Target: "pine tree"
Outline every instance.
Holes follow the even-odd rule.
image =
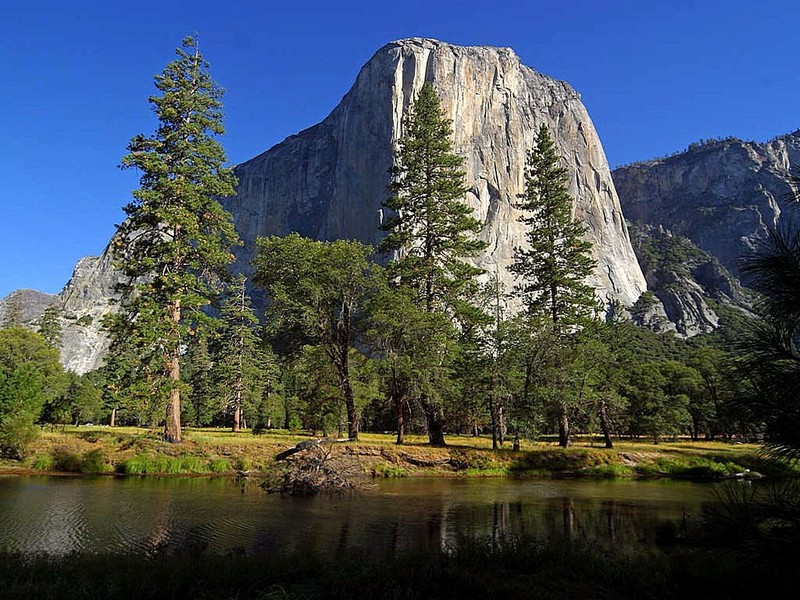
[[[260,398],[263,385],[261,368],[263,361],[260,345],[260,328],[245,286],[246,278],[240,274],[229,288],[221,313],[221,323],[214,354],[215,364],[214,371],[220,397],[224,398],[233,416],[232,431],[237,432],[241,430],[243,409],[246,399],[254,400],[249,404],[256,404],[254,399]]]
[[[15,291],[10,294],[5,298],[2,325],[0,325],[0,329],[7,329],[23,327],[24,323],[21,296],[19,292]]]
[[[196,428],[206,425],[210,422],[213,403],[214,391],[212,365],[208,341],[208,335],[195,335],[187,346],[186,352],[182,358],[182,377],[188,382],[191,389],[189,399],[192,409],[192,420]]]
[[[532,323],[544,319],[552,327],[557,339],[562,342],[583,322],[591,316],[597,304],[593,289],[584,282],[596,266],[591,254],[591,243],[583,239],[585,227],[573,219],[572,212],[573,200],[567,188],[568,169],[559,165],[560,159],[547,127],[543,124],[540,128],[533,149],[529,152],[526,163],[524,192],[520,194],[517,206],[524,214],[518,219],[527,226],[526,237],[528,248],[515,248],[515,257],[510,269],[521,280],[514,290],[521,295],[528,318]],[[569,420],[566,400],[562,393],[557,401],[560,445],[567,446],[570,442]],[[553,381],[553,388],[562,388],[561,381]]]
[[[190,330],[205,319],[201,311],[219,291],[219,282],[232,258],[231,247],[239,242],[230,216],[215,198],[234,194],[235,178],[231,169],[225,167],[225,153],[214,137],[223,134],[221,104],[222,90],[210,77],[207,63],[200,53],[197,37],[186,37],[177,52],[177,56],[154,81],[160,94],[149,98],[159,123],[154,135],[136,135],[128,145],[128,153],[122,160],[121,168],[135,168],[141,173],[140,186],[133,194],[134,200],[124,208],[128,218],[118,229],[114,242],[117,266],[128,279],[119,316],[111,327],[112,335],[133,337],[152,368],[154,359],[160,360],[159,369],[147,373],[154,378],[149,385],[159,402],[166,402],[165,440],[181,442],[180,403],[180,353]]]
[[[483,272],[479,268],[466,264],[463,259],[476,255],[486,244],[476,238],[483,225],[471,215],[473,211],[463,200],[467,191],[462,168],[464,159],[453,152],[451,122],[446,117],[432,85],[426,81],[404,121],[404,134],[398,141],[390,188],[392,196],[382,204],[391,212],[381,228],[388,233],[380,245],[380,252],[395,252],[396,256],[390,266],[390,277],[399,278],[401,284],[416,290],[419,304],[429,312],[450,310],[458,300],[469,296],[476,276]]]
[[[388,233],[380,245],[381,252],[395,254],[388,268],[389,279],[412,294],[414,305],[431,315],[448,315],[453,317],[468,308],[470,298],[477,290],[476,277],[483,271],[463,261],[484,249],[485,244],[476,238],[482,224],[472,216],[472,209],[463,201],[467,191],[462,168],[464,160],[453,152],[451,122],[446,117],[432,85],[426,81],[403,122],[403,136],[398,140],[390,187],[391,197],[382,204],[389,214],[381,228]],[[419,399],[426,416],[430,444],[444,445],[444,410],[433,386],[420,384],[421,394]],[[441,345],[430,354],[439,356],[439,371],[446,369],[446,346]]]
[[[534,148],[528,154],[525,173],[525,190],[519,197],[517,208],[524,211],[519,220],[527,226],[526,237],[529,248],[515,248],[515,258],[510,270],[522,280],[515,288],[521,295],[529,317],[545,317],[564,331],[591,316],[596,306],[594,290],[584,282],[597,264],[591,256],[591,243],[583,239],[586,227],[572,218],[573,199],[567,189],[568,169],[559,165],[560,159],[546,126],[541,124]]]

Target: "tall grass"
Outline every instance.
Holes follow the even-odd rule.
[[[175,456],[144,454],[138,454],[117,464],[117,472],[127,475],[168,474],[206,474],[212,472],[212,468],[208,459],[191,455]]]

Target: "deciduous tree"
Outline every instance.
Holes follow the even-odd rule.
[[[374,277],[379,267],[368,259],[373,249],[357,241],[340,240],[330,242],[316,241],[292,234],[285,237],[259,238],[258,243],[258,254],[254,262],[255,270],[254,281],[268,291],[270,300],[269,315],[277,327],[298,331],[308,339],[309,343],[321,346],[335,368],[347,413],[348,438],[358,439],[358,409],[351,376],[350,353],[356,337],[356,322],[362,315],[367,299],[375,285]]]

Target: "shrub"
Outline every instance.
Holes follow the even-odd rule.
[[[28,448],[37,436],[37,432],[32,420],[23,414],[13,414],[0,418],[0,455],[15,459],[21,459],[25,458]]]
[[[228,472],[232,470],[231,466],[228,460],[223,458],[219,458],[211,460],[209,465],[211,473],[224,473]]]
[[[51,469],[53,465],[53,458],[48,454],[39,454],[35,456],[31,462],[31,468],[35,470],[47,471]]]
[[[64,472],[81,472],[82,460],[78,454],[65,449],[58,449],[53,452],[53,459],[52,468],[57,471]]]
[[[87,474],[98,474],[107,472],[109,468],[107,464],[105,455],[101,449],[96,449],[86,453],[83,458],[80,469],[81,472]]]

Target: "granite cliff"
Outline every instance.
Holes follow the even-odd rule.
[[[257,237],[294,231],[318,239],[354,238],[375,245],[380,240],[381,203],[386,197],[394,143],[401,133],[402,116],[425,80],[432,82],[453,125],[455,150],[464,157],[469,192],[467,200],[485,224],[481,236],[489,245],[475,263],[490,272],[497,272],[510,290],[513,281],[506,268],[512,260],[513,248],[524,244],[524,232],[513,204],[523,187],[523,164],[540,123],[547,124],[571,174],[570,191],[575,198],[574,215],[587,225],[587,237],[593,244],[597,266],[591,281],[602,300],[632,305],[645,289],[645,281],[634,254],[602,145],[578,93],[565,83],[540,74],[523,64],[510,48],[460,47],[433,40],[415,38],[393,42],[380,49],[359,73],[353,87],[327,118],[235,168],[239,183],[236,197],[223,199],[244,242],[233,271],[248,273]],[[81,373],[100,365],[106,345],[99,328],[101,316],[110,310],[115,274],[108,249],[102,256],[82,259],[60,297],[66,326],[61,358],[67,367]]]
[[[566,83],[547,77],[524,65],[510,48],[456,46],[433,40],[414,38],[391,43],[381,48],[361,70],[352,88],[327,118],[235,168],[239,183],[236,197],[224,200],[246,245],[238,256],[237,270],[248,272],[258,236],[296,232],[318,239],[354,238],[376,246],[380,239],[381,202],[386,198],[394,141],[400,136],[402,117],[423,83],[431,80],[453,125],[455,151],[466,158],[467,200],[485,225],[480,237],[489,245],[475,263],[490,272],[497,272],[510,291],[514,281],[506,269],[512,259],[514,247],[524,245],[524,230],[513,205],[523,188],[524,161],[540,123],[546,123],[571,173],[570,191],[576,199],[574,215],[586,224],[598,264],[591,282],[603,301],[617,300],[630,306],[645,289],[645,282],[634,255],[602,146],[579,94]]]
[[[788,197],[795,189],[791,175],[792,165],[800,165],[800,130],[774,139],[766,143],[745,142],[734,138],[694,145],[684,152],[670,157],[634,164],[616,169],[612,174],[626,218],[635,224],[662,227],[691,240],[699,247],[714,256],[732,273],[739,274],[739,258],[751,251],[770,226],[780,223]]]
[[[685,151],[668,157],[634,164],[616,169],[612,174],[626,217],[632,224],[633,246],[646,277],[650,293],[644,296],[634,310],[634,320],[659,331],[672,330],[687,336],[710,331],[719,325],[721,312],[731,309],[747,312],[753,297],[739,282],[740,259],[754,249],[770,227],[778,225],[793,211],[787,205],[797,188],[793,170],[800,162],[800,130],[763,143],[747,142],[733,138],[693,144]]]

